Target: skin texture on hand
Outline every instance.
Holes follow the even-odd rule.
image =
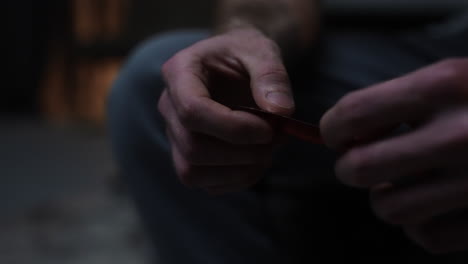
[[[337,177],[344,183],[355,187],[369,189],[371,202],[376,214],[388,223],[401,226],[412,239],[429,251],[436,253],[468,250],[468,58],[446,60],[419,70],[402,77],[372,86],[347,95],[325,114],[321,121],[321,132],[328,146],[344,153],[335,166]],[[412,128],[409,132],[388,138],[389,133],[402,124],[407,124]]]
[[[175,168],[181,182],[187,186],[201,188],[213,194],[242,190],[256,183],[269,165],[272,153],[274,132],[266,121],[250,113],[230,109],[228,105],[246,105],[257,106],[270,112],[287,115],[294,111],[294,102],[288,76],[282,61],[279,49],[275,43],[256,30],[246,28],[236,30],[201,41],[178,53],[164,64],[162,71],[167,86],[159,100],[158,108],[166,122],[168,136],[170,140]]]

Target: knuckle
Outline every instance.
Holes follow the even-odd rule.
[[[466,89],[467,91],[466,82],[467,84],[468,60],[466,59],[455,58],[451,58],[442,61],[437,65],[435,74],[440,83],[439,87],[444,87],[443,92],[446,94],[444,95],[452,98],[459,99],[456,97],[463,95],[467,95]]]
[[[362,106],[362,100],[359,100],[358,96],[354,91],[341,99],[338,103],[335,108],[335,112],[337,116],[341,116],[344,121],[344,125],[348,127],[359,127],[365,125],[366,121],[364,120],[363,115],[360,114]]]
[[[193,100],[186,100],[186,102],[181,103],[179,107],[179,111],[178,115],[181,122],[184,126],[188,128],[192,128],[196,126],[196,125],[199,121],[199,117],[198,106],[196,102],[192,99]]]
[[[171,72],[175,69],[176,65],[176,62],[177,54],[169,59],[164,63],[163,64],[161,68],[162,75],[166,77],[170,75]]]
[[[340,115],[345,114],[349,114],[354,108],[357,104],[357,100],[354,99],[354,93],[349,93],[339,100],[339,101],[336,105],[335,111]]]
[[[276,84],[289,86],[290,81],[289,77],[286,71],[283,67],[279,66],[275,66],[277,67],[271,67],[264,69],[257,77],[256,75],[256,80],[257,82],[261,82],[276,83]]]
[[[191,58],[189,53],[188,48],[187,49],[180,51],[174,55],[162,64],[161,68],[161,72],[163,77],[166,81],[173,79],[170,77],[176,77],[175,75],[181,71],[185,67],[189,64],[190,64]]]
[[[254,32],[250,31],[252,32],[245,32],[249,35],[247,36],[243,36],[244,38],[247,37],[252,41],[246,45],[245,41],[238,41],[238,38],[235,39],[236,43],[241,46],[256,52],[256,53],[261,55],[264,54],[278,54],[280,50],[280,49],[277,43],[272,39],[268,37],[267,37],[263,34],[256,31]],[[262,47],[259,50],[258,47]],[[261,51],[261,53],[257,52]]]

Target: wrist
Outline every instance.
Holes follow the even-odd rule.
[[[227,32],[239,30],[254,30],[261,31],[253,25],[253,24],[241,19],[230,19],[229,21],[220,25],[215,28],[215,32],[219,34],[227,33]]]
[[[237,34],[241,33],[245,35],[251,35],[253,36],[267,38],[272,40],[276,42],[276,41],[269,36],[265,31],[256,26],[252,23],[245,21],[241,19],[233,19],[228,22],[220,26],[215,29],[215,34]]]

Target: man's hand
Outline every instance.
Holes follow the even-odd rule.
[[[269,124],[260,118],[246,112],[230,110],[229,106],[242,105],[256,105],[267,111],[287,115],[294,111],[294,103],[287,73],[281,59],[280,51],[276,44],[255,29],[246,27],[204,40],[178,53],[163,65],[163,74],[167,87],[160,98],[158,106],[167,124],[167,134],[171,142],[173,159],[178,176],[184,185],[202,188],[214,194],[242,190],[256,183],[262,175],[263,171],[270,163],[272,149],[273,131]]]
[[[402,226],[409,237],[431,252],[440,253],[451,251],[468,250],[468,58],[446,60],[405,76],[352,93],[346,96],[324,116],[321,122],[321,129],[327,145],[344,153],[336,165],[336,174],[341,181],[352,186],[371,189],[371,202],[377,215],[389,223]],[[387,133],[402,124],[406,124],[413,128],[410,132],[389,138]]]

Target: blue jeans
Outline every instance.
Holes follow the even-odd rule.
[[[115,155],[155,246],[162,263],[221,263],[226,264],[275,263],[329,263],[348,261],[362,262],[376,260],[380,263],[408,260],[442,263],[467,263],[465,256],[430,256],[406,238],[402,231],[379,221],[371,211],[366,192],[345,187],[336,182],[333,173],[334,153],[321,146],[309,145],[293,141],[276,154],[273,167],[261,183],[244,192],[218,197],[212,197],[200,191],[186,188],[179,183],[173,169],[168,142],[164,133],[164,123],[157,111],[157,101],[164,87],[160,71],[161,65],[179,50],[209,36],[207,31],[181,31],[159,35],[143,43],[129,59],[113,87],[109,101],[109,122]],[[435,30],[430,34],[426,32],[394,35],[346,33],[325,35],[316,50],[293,65],[288,65],[296,97],[298,117],[314,122],[343,95],[350,91],[401,75],[447,57],[468,55],[468,32],[463,30],[437,35]]]

